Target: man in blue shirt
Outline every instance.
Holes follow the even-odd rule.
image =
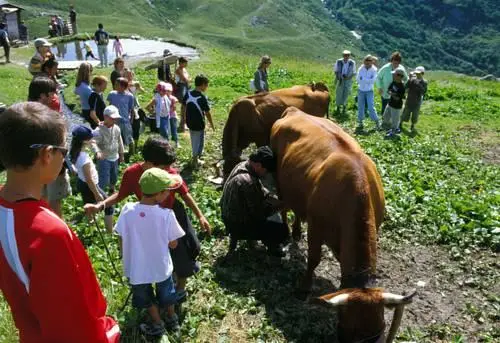
[[[97,45],[99,57],[101,63],[101,67],[107,67],[108,65],[108,51],[109,35],[103,28],[103,24],[99,23],[98,26],[98,30],[95,32],[94,39]]]

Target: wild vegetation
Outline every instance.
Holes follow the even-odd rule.
[[[378,276],[379,285],[401,293],[420,284],[418,297],[405,314],[399,340],[426,342],[497,342],[500,338],[498,323],[500,316],[500,271],[498,259],[500,248],[500,174],[498,155],[500,120],[500,86],[495,83],[478,81],[471,78],[436,72],[425,76],[430,79],[429,93],[423,107],[418,136],[414,137],[405,132],[398,141],[385,141],[382,134],[375,132],[356,137],[366,151],[375,161],[383,179],[387,202],[387,215],[381,231]],[[189,300],[183,305],[182,342],[333,342],[335,335],[335,311],[296,300],[292,295],[298,279],[305,269],[305,242],[289,247],[289,257],[280,262],[267,257],[262,249],[248,250],[245,246],[233,260],[223,261],[228,246],[218,204],[221,192],[206,179],[214,173],[210,166],[221,158],[220,144],[223,125],[231,104],[237,97],[245,94],[258,57],[216,49],[207,49],[201,60],[190,63],[190,74],[205,73],[211,81],[208,93],[215,114],[216,132],[208,131],[205,167],[198,171],[189,170],[187,163],[190,158],[189,137],[183,134],[177,163],[193,195],[215,230],[211,238],[202,234],[201,272],[188,282]],[[142,316],[128,304],[123,310],[129,290],[114,273],[96,227],[83,217],[82,203],[78,195],[69,198],[64,204],[65,218],[85,245],[109,304],[108,313],[119,318],[126,342],[138,342],[142,339],[136,328]],[[322,80],[332,83],[330,66],[312,61],[275,58],[270,73],[272,89]],[[22,66],[0,66],[0,78],[9,77],[13,82],[0,84],[0,101],[8,103],[24,100],[30,77]],[[326,248],[323,253],[326,257],[317,270],[313,296],[325,294],[339,286],[339,266]],[[7,304],[0,299],[0,342],[15,342],[17,335]],[[146,72],[138,65],[137,77],[148,91],[140,98],[142,105],[149,99],[156,80],[155,72]],[[335,118],[346,131],[354,135],[355,108],[351,98],[347,117]],[[118,241],[107,234],[104,238],[119,269]],[[70,85],[65,94],[67,103],[78,103],[72,94],[73,73],[67,73],[64,81]],[[24,50],[15,50],[14,60],[23,59]],[[96,69],[95,73],[109,74],[109,70]]]
[[[483,75],[488,72],[499,76],[500,59],[497,52],[500,48],[500,10],[495,0],[405,0],[401,1],[357,0],[325,0],[325,4],[339,22],[362,35],[362,40],[367,50],[375,52],[382,57],[387,57],[393,49],[400,49],[413,63],[420,64],[424,63],[428,68],[452,70],[468,74]]]

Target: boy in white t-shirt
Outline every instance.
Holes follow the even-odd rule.
[[[134,307],[147,309],[151,319],[151,324],[141,324],[140,328],[147,336],[160,336],[164,334],[166,328],[170,331],[179,332],[178,318],[174,308],[177,299],[176,292],[172,276],[173,265],[169,251],[169,247],[173,249],[177,247],[177,240],[185,234],[177,221],[173,211],[169,209],[162,208],[158,205],[165,201],[171,190],[178,188],[183,184],[182,178],[178,175],[171,174],[159,168],[152,168],[145,171],[141,177],[139,182],[143,196],[140,202],[126,204],[123,208],[114,230],[121,236],[124,272],[132,287]],[[166,309],[167,315],[165,322],[161,320],[159,306]],[[156,292],[153,291],[153,283],[156,287]]]

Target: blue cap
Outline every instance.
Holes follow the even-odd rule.
[[[84,140],[89,140],[93,138],[95,136],[94,135],[91,129],[85,126],[81,125],[76,125],[72,131],[72,136],[79,139]]]

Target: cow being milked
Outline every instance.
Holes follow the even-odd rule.
[[[341,291],[321,297],[324,301],[340,307],[338,330],[340,342],[383,342],[385,325],[384,320],[384,306],[396,306],[397,311],[387,340],[394,336],[402,314],[402,306],[410,302],[413,295],[406,297],[385,293],[377,288],[369,288],[369,283],[376,270],[377,248],[377,233],[383,219],[385,203],[382,183],[374,163],[361,149],[358,143],[338,126],[329,120],[308,115],[293,106],[284,111],[282,118],[273,125],[271,132],[271,147],[277,158],[277,183],[278,191],[287,208],[292,209],[298,218],[306,219],[308,226],[308,260],[306,273],[300,285],[301,295],[307,295],[311,288],[314,271],[321,259],[321,245],[326,244],[333,252],[341,265]]]
[[[232,106],[225,125],[223,133],[222,145],[224,164],[223,174],[225,179],[236,165],[241,161],[241,152],[254,142],[258,147],[268,145],[272,125],[279,119],[286,108],[293,106],[302,110],[309,114],[317,116],[324,116],[328,114],[328,108],[330,100],[328,88],[324,83],[314,83],[310,85],[298,86],[240,98]]]

